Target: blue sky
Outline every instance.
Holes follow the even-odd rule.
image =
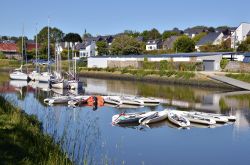
[[[127,29],[132,30],[141,31],[148,29],[156,28],[162,31],[176,27],[183,29],[188,27],[197,25],[216,26],[226,25],[233,26],[237,26],[242,22],[250,22],[250,14],[249,10],[250,2],[249,0],[211,0],[207,1],[197,0],[1,0],[0,5],[0,19],[1,23],[0,30],[0,35],[17,36],[21,35],[22,29],[22,24],[24,24],[25,31],[25,35],[32,39],[35,34],[36,23],[38,23],[38,30],[47,25],[47,19],[49,15],[51,19],[51,26],[60,28],[64,33],[73,32],[79,33],[81,36],[84,32],[85,27],[93,36],[99,34],[101,35],[112,34],[121,32]]]

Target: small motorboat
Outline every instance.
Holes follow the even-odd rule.
[[[167,119],[168,115],[168,111],[166,110],[162,110],[164,111],[157,112],[149,116],[147,116],[143,118],[142,117],[139,121],[140,124],[144,125],[157,122]]]
[[[72,98],[73,99],[68,101],[68,105],[75,106],[83,104],[88,102],[87,101],[90,96],[76,96]]]
[[[169,111],[168,113],[168,117],[169,121],[170,121],[178,126],[183,127],[189,127],[190,125],[190,121],[186,118],[177,113]]]
[[[120,97],[120,102],[121,104],[134,105],[140,106],[144,105],[144,102],[140,100],[137,99],[137,100],[132,97],[125,96],[121,96],[123,97]]]
[[[58,96],[60,97],[56,97],[48,98],[44,99],[44,102],[48,104],[63,104],[68,103],[68,101],[72,100],[72,97],[70,96]]]
[[[183,115],[185,117],[191,122],[202,124],[211,125],[216,124],[216,122],[213,118],[200,115],[194,114],[187,112],[183,112],[182,116]]]
[[[143,97],[137,97],[135,98],[141,101],[146,105],[156,105],[160,104],[160,101],[157,99],[153,98],[149,97],[151,98]]]
[[[119,100],[118,96],[103,96],[104,102],[105,103],[111,104],[114,105],[120,105],[121,103],[120,98]]]
[[[203,116],[212,118],[213,119],[218,123],[227,123],[229,121],[227,117],[225,116],[223,116],[219,114],[208,113],[200,112],[190,112],[191,114]]]
[[[150,111],[149,112],[135,113],[123,113],[115,115],[112,118],[112,123],[115,124],[125,124],[134,123],[138,123],[140,119],[145,117],[150,116],[158,112]]]

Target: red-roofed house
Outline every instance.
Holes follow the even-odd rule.
[[[17,44],[15,43],[0,43],[0,51],[4,53],[4,55],[6,55],[8,57],[13,56],[17,56],[19,55],[18,50]]]

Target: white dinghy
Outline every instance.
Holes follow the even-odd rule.
[[[120,100],[119,96],[103,96],[104,102],[108,104],[116,105],[120,105],[121,103],[121,98]]]
[[[67,101],[69,101],[73,98],[70,96],[58,96],[60,97],[56,97],[48,98],[44,99],[44,102],[48,104],[64,104],[69,102]]]
[[[164,111],[157,112],[151,115],[140,119],[139,122],[140,124],[144,125],[157,122],[167,119],[168,115],[168,111],[166,110],[162,110]]]
[[[225,116],[221,116],[223,115],[209,113],[199,112],[190,112],[191,114],[203,116],[212,118],[213,119],[218,123],[227,123],[229,121],[227,117]]]
[[[115,115],[112,118],[112,123],[115,124],[125,124],[134,123],[138,123],[140,119],[145,117],[150,116],[158,112],[150,111],[149,112],[135,113],[123,113]]]
[[[170,121],[176,125],[182,127],[189,127],[190,125],[190,121],[186,118],[177,113],[170,111],[168,113],[168,117],[169,121]]]
[[[213,119],[209,117],[198,115],[190,113],[183,113],[184,118],[185,117],[191,122],[202,124],[211,125],[216,124],[216,121]]]
[[[16,69],[12,72],[9,74],[10,78],[10,79],[15,80],[23,80],[27,81],[28,79],[28,75],[27,74],[22,72],[22,64],[21,67],[17,69]]]

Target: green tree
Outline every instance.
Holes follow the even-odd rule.
[[[69,33],[65,35],[63,39],[64,41],[69,42],[82,42],[82,39],[80,35],[76,33]]]
[[[141,34],[139,32],[131,30],[126,30],[122,33],[125,35],[127,35],[135,38],[139,36]]]
[[[22,37],[18,37],[17,41],[16,41],[18,49],[18,53],[20,53],[21,55],[22,51]],[[25,52],[25,46],[28,39],[25,35],[23,38],[23,55]]]
[[[198,43],[203,37],[207,35],[207,33],[205,32],[204,32],[197,34],[192,40],[196,43]]]
[[[164,31],[162,35],[162,38],[165,39],[166,39],[172,36],[178,36],[181,34],[179,32],[175,31]]]
[[[161,38],[161,34],[160,33],[157,29],[154,28],[148,31],[146,30],[141,33],[141,37],[142,35],[144,39],[144,41],[151,40],[160,39]]]
[[[2,51],[0,51],[0,59],[5,59],[6,57]]]
[[[49,28],[50,32],[50,41],[51,43],[55,43],[57,40],[58,42],[62,41],[63,37],[64,37],[64,33],[59,29],[55,27],[53,28],[51,27]],[[44,29],[43,27],[39,33],[38,32],[37,38],[38,36],[38,41],[40,44],[45,43],[49,42],[48,41],[48,27],[44,27]]]
[[[246,37],[248,38],[240,44],[238,46],[237,51],[242,51],[243,52],[250,51],[250,37]]]
[[[109,54],[109,50],[107,42],[103,41],[97,41],[96,43],[97,49],[96,49],[98,53],[98,55],[108,55]]]
[[[186,36],[183,36],[179,38],[174,42],[174,48],[173,46],[174,50],[176,50],[178,52],[185,52],[185,53],[189,52],[193,52],[195,49],[195,44],[193,40]]]
[[[142,43],[136,40],[135,38],[127,36],[128,35],[123,35],[116,37],[113,42],[111,46],[111,54],[114,55],[122,55],[137,54],[141,54],[143,52],[142,47]]]
[[[42,54],[47,54],[48,46],[48,27],[45,27],[41,29],[37,36],[38,42],[40,46],[39,52]],[[62,41],[63,37],[64,37],[64,33],[59,29],[55,27],[53,28],[51,27],[49,28],[50,32],[50,36],[49,34],[50,40],[50,53],[51,55],[54,54],[54,47],[56,46],[54,46],[56,42],[58,42]]]

